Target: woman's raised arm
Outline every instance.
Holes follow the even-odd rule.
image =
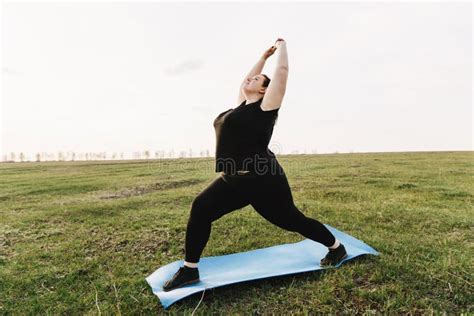
[[[256,64],[255,64],[241,83],[239,90],[239,93],[238,100],[237,104],[241,104],[245,99],[245,97],[242,92],[243,85],[245,84],[248,78],[251,78],[261,73],[264,67],[266,60],[273,54],[277,47],[273,46],[272,46],[264,52],[264,53],[259,59]]]
[[[265,111],[273,110],[278,108],[281,106],[282,102],[286,89],[287,82],[289,70],[287,49],[286,46],[286,42],[282,39],[278,39],[276,43],[278,53],[276,69],[275,69],[273,77],[266,91],[260,107]]]

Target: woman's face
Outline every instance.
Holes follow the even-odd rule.
[[[264,93],[266,87],[263,87],[264,79],[266,78],[261,74],[259,74],[252,77],[247,78],[246,82],[243,87],[243,89],[246,94],[253,93]]]

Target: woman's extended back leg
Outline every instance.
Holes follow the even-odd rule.
[[[251,204],[256,211],[267,220],[280,228],[290,231],[297,232],[310,239],[323,244],[328,247],[333,245],[335,241],[335,236],[322,223],[315,219],[306,216],[295,206],[290,188],[285,174],[277,174],[263,177],[256,187]]]

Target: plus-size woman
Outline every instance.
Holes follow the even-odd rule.
[[[168,291],[184,285],[199,282],[198,261],[210,236],[212,222],[233,211],[244,207],[250,204],[258,213],[270,222],[283,229],[299,233],[305,237],[325,245],[329,250],[326,256],[320,261],[321,266],[336,264],[347,256],[345,248],[321,222],[306,216],[295,206],[285,172],[268,146],[285,92],[289,70],[286,43],[283,39],[278,39],[273,46],[266,51],[245,78],[240,87],[237,106],[221,113],[213,120],[216,136],[216,158],[215,171],[221,174],[215,179],[200,193],[193,200],[186,232],[185,245],[185,258],[183,266],[164,285],[164,290]],[[275,51],[278,51],[276,67],[272,81],[261,72],[266,61]]]

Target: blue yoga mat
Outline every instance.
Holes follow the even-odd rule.
[[[165,292],[162,287],[167,280],[172,277],[179,267],[183,265],[183,260],[176,261],[161,267],[145,278],[153,292],[157,296],[165,309],[176,302],[195,293],[209,289],[240,282],[296,273],[326,269],[329,267],[320,267],[320,261],[326,254],[328,250],[325,246],[309,239],[298,242],[285,244],[238,253],[220,256],[201,257],[198,266],[201,281],[193,284],[186,285],[180,288]],[[377,251],[363,242],[326,224],[324,224],[345,247],[348,254],[346,258],[334,267],[338,267],[343,263],[358,256],[366,254],[379,255]]]

